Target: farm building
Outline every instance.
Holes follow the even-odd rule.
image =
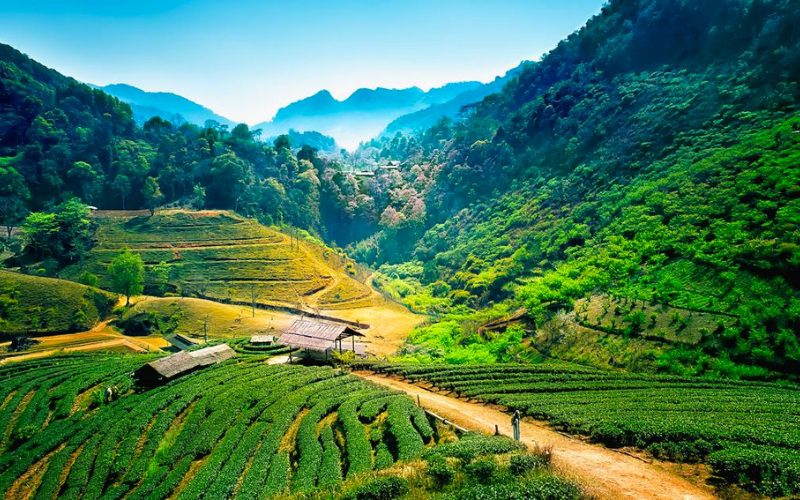
[[[179,350],[185,350],[196,345],[196,342],[189,338],[179,334],[175,334],[165,338],[172,346]]]
[[[270,345],[274,343],[276,339],[274,335],[253,335],[250,340],[250,344],[257,345]]]
[[[362,333],[346,324],[306,319],[299,319],[294,322],[280,337],[277,341],[279,344],[303,350],[313,357],[329,359],[331,351],[352,351],[362,356],[365,350],[363,344],[354,342],[356,337],[365,337]]]
[[[193,351],[182,351],[146,364],[137,370],[134,375],[139,382],[148,385],[153,385],[170,380],[199,368],[222,362],[235,356],[235,352],[226,343]]]

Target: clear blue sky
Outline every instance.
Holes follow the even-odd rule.
[[[371,0],[367,1],[337,0],[0,0],[0,41],[11,45],[37,60],[79,80],[95,84],[128,83],[147,90],[175,92],[196,101],[233,120],[253,123],[270,118],[280,106],[327,88],[340,100],[359,87],[403,88],[416,85],[424,89],[454,81],[473,80],[488,81],[526,59],[537,59],[600,10],[603,0]]]

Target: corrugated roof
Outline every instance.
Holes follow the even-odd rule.
[[[226,343],[214,346],[205,348],[195,351],[183,351],[152,362],[148,363],[149,366],[163,377],[169,379],[179,374],[201,366],[206,366],[226,360],[236,356],[235,352]]]
[[[204,366],[224,361],[236,356],[235,352],[228,344],[221,344],[194,351],[187,352],[196,362],[198,366]]]
[[[170,378],[184,371],[192,369],[195,365],[194,359],[185,351],[181,351],[181,352],[162,358],[147,364],[163,377],[166,378]]]
[[[170,336],[166,337],[166,340],[172,345],[182,350],[188,349],[190,347],[196,345],[196,342],[182,335],[178,334],[175,334]]]
[[[330,340],[334,340],[342,336],[364,336],[360,332],[343,323],[326,322],[306,319],[297,319],[285,332],[308,337]]]
[[[323,351],[334,346],[334,341],[325,339],[311,337],[289,333],[285,333],[277,340],[280,344],[297,348],[310,349]]]

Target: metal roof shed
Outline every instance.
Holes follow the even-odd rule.
[[[147,384],[154,384],[170,380],[178,376],[200,368],[221,362],[236,356],[235,352],[226,343],[193,351],[184,351],[147,363],[136,371],[135,376],[141,382]]]
[[[365,337],[362,333],[347,324],[305,319],[298,319],[280,336],[277,342],[283,345],[324,354],[326,359],[331,350],[344,351],[343,341],[348,338],[353,338],[353,346],[351,350],[355,350],[355,337]]]

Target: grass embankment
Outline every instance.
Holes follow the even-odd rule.
[[[390,498],[409,493],[412,497],[497,498],[498,492],[534,492],[533,498],[576,498],[580,492],[574,485],[554,476],[548,469],[546,456],[529,455],[510,439],[467,436],[459,441],[450,428],[433,425],[408,397],[330,368],[267,365],[261,356],[247,356],[195,372],[151,390],[133,388],[129,373],[153,357],[144,355],[115,356],[75,355],[21,363],[11,368],[0,367],[0,422],[8,422],[0,448],[0,490],[23,496],[200,498],[283,497],[295,493],[312,498]],[[116,385],[120,397],[109,403],[103,402],[104,389]]]
[[[51,334],[83,331],[91,328],[108,314],[118,299],[114,295],[94,288],[63,280],[31,276],[18,273],[0,270],[0,337],[18,334]]]

